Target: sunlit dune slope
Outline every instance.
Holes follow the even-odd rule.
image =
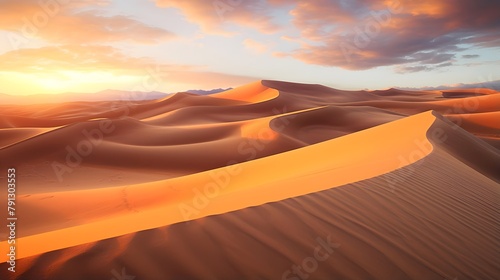
[[[434,116],[428,112],[332,140],[293,151],[240,164],[169,180],[141,185],[102,189],[65,192],[42,193],[19,198],[20,203],[26,205],[20,214],[26,217],[31,226],[20,229],[18,233],[20,240],[25,246],[17,251],[20,256],[29,256],[51,250],[67,247],[146,229],[222,213],[321,190],[369,178],[388,172],[419,159],[415,158],[403,163],[398,159],[398,155],[411,153],[415,149],[423,149],[419,154],[423,157],[433,150],[426,137],[427,130],[434,120]],[[202,211],[178,208],[184,203],[190,204],[194,198],[196,187],[202,192],[215,180],[227,180],[216,186],[219,193]],[[415,127],[411,133],[398,134],[406,125]],[[109,230],[101,231],[97,228],[114,224]],[[167,213],[164,219],[154,219],[161,213]],[[39,213],[40,216],[30,218],[30,213]],[[60,239],[62,236],[76,236],[73,238]],[[396,135],[399,137],[387,137],[387,135]],[[56,215],[57,211],[64,215]],[[237,176],[231,175],[237,171]],[[84,236],[78,233],[85,232]]]
[[[496,217],[500,214],[495,204],[500,197],[499,184],[478,170],[487,169],[500,159],[497,151],[441,117],[428,112],[297,150],[241,164],[239,173],[225,178],[219,175],[227,168],[172,180],[167,189],[162,181],[151,185],[127,187],[129,213],[124,212],[106,222],[110,230],[129,228],[130,234],[20,260],[21,274],[27,278],[37,275],[59,279],[77,274],[83,278],[99,279],[114,268],[126,267],[130,274],[147,279],[176,278],[239,278],[257,274],[267,279],[281,279],[294,264],[301,264],[304,258],[313,254],[319,239],[330,240],[330,250],[325,250],[328,256],[312,273],[314,278],[435,279],[470,278],[495,279],[500,267],[495,260],[499,243],[496,237],[499,227]],[[146,223],[165,223],[177,215],[178,207],[164,207],[169,203],[192,206],[193,191],[184,189],[186,185],[202,186],[206,177],[212,183],[214,175],[229,182],[200,212],[196,220],[134,233]],[[92,223],[75,231],[86,235],[76,235],[69,229],[26,238],[22,243],[40,248],[45,245],[73,241],[77,246],[97,232],[97,226],[103,227],[105,223]],[[397,137],[382,137],[407,125],[416,127],[411,133]],[[476,160],[471,160],[465,146],[482,155]],[[114,197],[110,188],[108,195],[97,195],[101,199]],[[255,206],[240,210],[231,206]],[[350,143],[358,149],[345,150]],[[479,158],[492,158],[484,164]],[[272,166],[272,172],[266,172],[265,166]],[[51,270],[46,269],[46,263],[51,263]],[[39,242],[44,239],[52,242]]]
[[[240,87],[212,95],[212,97],[220,98],[224,99],[237,100],[252,103],[261,102],[276,98],[279,94],[277,90],[267,87],[260,81],[259,81]]]
[[[500,150],[500,111],[496,111],[494,112],[481,113],[471,114],[454,114],[446,115],[446,117],[454,123],[460,126],[471,133],[481,138],[486,142]]]

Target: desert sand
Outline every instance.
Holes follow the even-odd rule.
[[[152,101],[76,102],[17,106],[0,104],[0,171],[15,166],[17,175],[17,273],[7,273],[7,254],[0,255],[0,276],[4,279],[110,279],[124,273],[140,279],[498,279],[500,272],[500,124],[500,92],[488,89],[473,89],[442,91],[406,91],[395,89],[372,91],[345,91],[317,85],[272,81],[258,81],[221,93],[205,96],[183,93]],[[2,232],[0,248],[7,252],[7,235]],[[1,211],[0,218],[6,221],[6,212]]]

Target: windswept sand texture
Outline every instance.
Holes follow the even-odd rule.
[[[0,171],[12,166],[17,168],[17,273],[7,273],[6,254],[1,254],[0,275],[2,279],[115,279],[124,273],[142,279],[499,279],[500,272],[500,93],[489,89],[438,91],[407,91],[392,89],[381,91],[343,91],[322,86],[274,81],[258,81],[232,90],[208,96],[181,93],[154,101],[89,102],[19,106],[0,105]],[[7,235],[3,230],[0,244],[3,252],[7,251]],[[0,218],[6,221],[6,212],[1,211]],[[6,186],[6,177],[1,177],[1,184]]]

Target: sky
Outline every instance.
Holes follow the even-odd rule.
[[[462,84],[479,84],[500,79],[500,0],[308,0],[126,0],[0,0],[0,93],[19,95],[71,92],[96,92],[107,89],[173,92],[190,90],[234,87],[262,79],[280,80],[305,83],[317,83],[340,89],[381,89],[393,87],[418,88]]]

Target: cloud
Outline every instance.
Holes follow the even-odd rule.
[[[97,71],[110,72],[118,74],[138,74],[147,68],[157,65],[152,59],[132,57],[124,55],[121,51],[111,46],[89,45],[65,45],[63,46],[54,46],[38,48],[27,48],[8,52],[0,55],[0,68],[4,72],[12,72],[42,74],[56,71],[71,71],[88,72]],[[191,69],[190,66],[178,65],[163,65],[161,66],[168,69],[185,70]]]
[[[167,30],[156,27],[149,26],[137,20],[124,16],[107,16],[100,13],[99,6],[107,5],[108,1],[76,1],[60,0],[47,1],[25,0],[21,1],[0,1],[0,10],[10,11],[0,18],[0,29],[14,32],[9,39],[15,50],[32,38],[41,38],[51,43],[64,44],[77,44],[88,43],[93,44],[126,41],[132,41],[137,43],[150,44],[174,38],[174,34]]]
[[[399,65],[395,67],[395,72],[399,74],[413,73],[417,72],[426,71],[430,71],[451,66],[454,64],[451,62],[444,62],[444,63],[432,65],[423,65],[419,64],[415,65],[409,64]]]
[[[263,43],[261,43],[249,38],[248,38],[243,41],[243,45],[248,49],[256,53],[264,53],[268,51],[268,46]]]
[[[500,2],[488,0],[471,1],[467,0],[445,1],[424,0],[420,1],[406,0],[311,0],[307,1],[289,0],[228,1],[224,0],[216,1],[195,0],[191,1],[173,0],[155,0],[158,6],[179,9],[189,21],[200,25],[205,33],[230,34],[229,27],[253,28],[264,33],[291,31],[279,26],[274,16],[278,10],[288,10],[295,30],[288,34],[281,34],[280,38],[298,43],[299,47],[292,51],[274,55],[283,57],[290,56],[309,64],[338,67],[351,70],[361,70],[390,65],[406,65],[413,71],[423,71],[435,69],[454,62],[456,53],[462,51],[464,46],[469,45],[477,47],[500,47]],[[297,30],[300,36],[292,35]]]
[[[260,80],[262,80],[262,77],[252,77],[240,75],[235,75],[215,72],[203,71],[172,71],[167,73],[166,78],[176,83],[185,84],[193,87],[209,89],[218,88],[223,88],[239,86]]]
[[[481,55],[473,54],[471,55],[462,55],[462,58],[466,59],[470,59],[479,58],[480,56]]]
[[[272,33],[277,31],[280,27],[274,22],[270,12],[272,7],[281,6],[290,2],[290,0],[270,0],[266,1],[258,0],[254,1],[240,0],[233,0],[229,1],[223,0],[208,1],[204,0],[192,0],[188,1],[182,0],[156,0],[157,6],[167,8],[177,8],[185,15],[188,20],[201,26],[202,30],[207,33],[228,35],[232,33],[227,30],[227,24],[232,23],[244,27],[255,29],[265,33]]]
[[[313,0],[301,2],[292,11],[294,25],[300,30],[303,39],[302,46],[292,52],[291,56],[307,63],[328,66],[335,66],[352,70],[360,70],[389,65],[409,65],[397,68],[397,72],[407,72],[426,71],[450,65],[454,62],[455,53],[462,50],[462,44],[471,44],[481,47],[500,47],[500,20],[500,2],[487,0],[469,1],[464,0],[452,1],[434,1],[428,0],[418,1],[402,0],[398,1],[368,0],[342,1]]]
[[[431,68],[426,66],[420,65],[416,66],[399,66],[395,68],[396,73],[402,74],[418,72],[423,71],[430,71],[431,69]]]

